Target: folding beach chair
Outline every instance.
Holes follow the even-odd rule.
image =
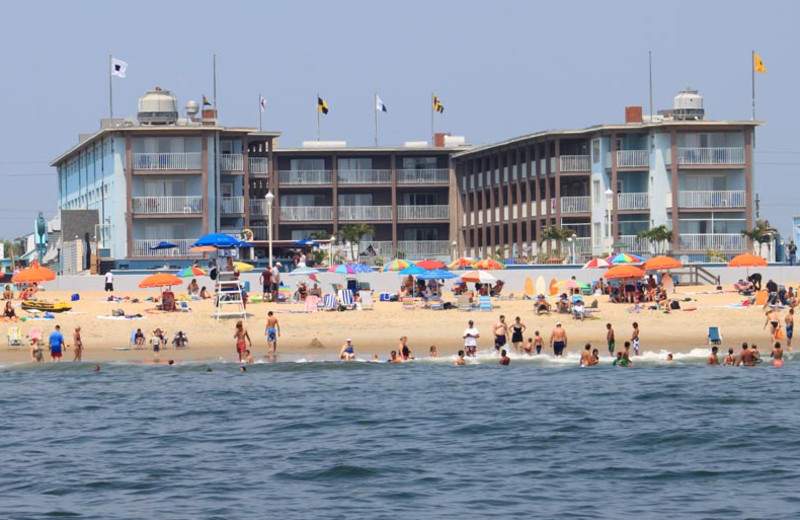
[[[415,310],[416,308],[415,301],[413,297],[404,297],[402,300],[402,308],[405,310]]]
[[[467,295],[459,295],[457,298],[457,310],[462,311],[471,311],[472,309],[471,301],[471,297]]]
[[[362,310],[374,310],[374,304],[372,292],[368,290],[361,290],[358,292]]]
[[[329,293],[324,295],[323,300],[323,310],[334,311],[338,309],[338,305],[335,294]]]
[[[442,301],[440,296],[436,295],[437,296],[431,296],[428,301],[428,307],[432,310],[442,310],[444,309]]]
[[[355,304],[354,297],[353,293],[351,289],[343,289],[339,291],[338,296],[339,301],[342,306],[350,310],[355,309]]]
[[[180,306],[179,307],[180,311],[184,312],[188,312],[192,310],[188,305],[186,301],[181,301],[179,302]]]
[[[479,305],[478,309],[481,311],[492,311],[493,307],[490,296],[479,296]]]
[[[714,327],[709,327],[708,332],[708,340],[710,345],[722,345],[722,335],[721,331],[719,327],[713,326]]]
[[[17,346],[19,347],[23,346],[22,341],[22,335],[19,327],[9,327],[7,334],[7,341],[9,347],[13,347]]]

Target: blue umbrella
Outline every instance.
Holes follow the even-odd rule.
[[[319,243],[307,238],[303,238],[305,239],[298,240],[294,242],[294,245],[302,246],[306,246],[317,247],[320,245]]]
[[[360,263],[353,263],[351,264],[347,264],[351,267],[352,267],[354,272],[358,274],[359,273],[365,273],[372,272],[372,269],[368,266],[364,264]]]
[[[452,272],[441,270],[433,270],[422,273],[416,277],[420,280],[443,279],[447,279],[458,278],[459,276]]]
[[[153,246],[149,246],[148,249],[153,250],[171,249],[174,248],[178,247],[177,245],[164,241],[162,241],[157,244]]]
[[[219,249],[227,249],[239,247],[253,247],[252,243],[241,241],[229,235],[221,233],[213,233],[204,236],[197,240],[193,245],[193,247],[206,246],[211,246],[216,247]]]
[[[423,268],[419,267],[415,265],[412,265],[398,272],[398,274],[403,275],[410,275],[415,276],[423,274],[429,272]]]

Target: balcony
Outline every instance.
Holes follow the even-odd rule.
[[[262,199],[250,199],[250,213],[252,216],[267,215],[267,208],[266,201]]]
[[[152,196],[150,197],[132,197],[132,213],[136,215],[166,215],[189,214],[202,214],[203,210],[203,196]]]
[[[379,185],[387,185],[391,184],[391,170],[387,169],[373,169],[369,170],[338,170],[338,184],[356,184]]]
[[[251,175],[261,176],[265,176],[269,174],[268,165],[268,158],[262,157],[249,157],[248,163],[249,167],[249,171]]]
[[[563,196],[560,198],[561,212],[563,214],[588,213],[590,210],[590,196]]]
[[[392,206],[339,206],[338,211],[338,219],[344,221],[392,221]]]
[[[401,169],[397,170],[397,184],[449,184],[450,170],[446,169]]]
[[[679,208],[742,208],[746,207],[746,192],[742,190],[736,190],[734,191],[680,191],[678,194],[678,202]]]
[[[224,172],[229,172],[233,171],[238,172],[243,172],[243,154],[220,154],[220,170]]]
[[[448,240],[433,240],[425,241],[422,240],[418,241],[397,241],[397,254],[403,253],[406,259],[414,260],[428,258],[445,257],[450,258],[452,246]]]
[[[196,238],[190,239],[184,239],[165,238],[161,239],[133,239],[132,257],[156,257],[160,258],[180,256],[188,256],[188,250],[197,240]],[[176,245],[176,248],[169,249],[151,250],[150,247],[157,245],[160,241],[165,241]]]
[[[326,185],[330,185],[332,180],[332,170],[285,170],[279,172],[279,181],[282,186],[303,186]]]
[[[409,205],[397,206],[398,220],[449,220],[449,206],[445,205],[419,205],[413,206]]]
[[[320,206],[298,207],[284,206],[280,208],[280,221],[291,221],[295,222],[302,221],[320,221],[331,222],[333,218],[333,208],[330,206]]]
[[[650,194],[646,192],[633,192],[631,193],[622,193],[618,194],[617,206],[618,210],[650,210]]]
[[[229,215],[244,214],[244,197],[239,196],[237,197],[225,197],[220,199],[220,210],[222,215]]]
[[[648,239],[639,238],[635,235],[620,235],[618,238],[618,242],[625,244],[619,249],[623,252],[628,252],[640,254],[641,253],[650,253],[650,245]]]
[[[677,158],[679,165],[698,165],[702,166],[725,165],[744,165],[744,148],[736,147],[738,148],[678,148]]]
[[[589,155],[560,155],[560,172],[590,172],[590,159]]]
[[[615,152],[616,154],[617,168],[649,168],[649,150],[621,150]],[[611,168],[610,153],[609,151],[608,157],[607,166]]]
[[[137,170],[154,171],[175,170],[179,171],[184,170],[200,170],[202,167],[202,152],[193,152],[191,153],[132,153],[132,169]]]
[[[747,238],[739,234],[691,234],[681,233],[678,237],[679,248],[681,252],[691,252],[696,251],[704,253],[711,250],[718,251],[738,252],[747,250]]]

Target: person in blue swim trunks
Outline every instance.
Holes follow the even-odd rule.
[[[268,356],[274,356],[277,351],[277,339],[280,335],[280,326],[278,320],[274,315],[273,311],[269,311],[267,315],[267,321],[265,333],[267,337],[268,347]]]

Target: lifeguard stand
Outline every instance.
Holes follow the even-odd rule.
[[[216,295],[215,300],[215,319],[218,321],[221,316],[240,316],[246,319],[246,312],[243,298],[244,284],[238,280],[234,271],[227,267],[227,260],[232,257],[227,255],[217,257],[217,266],[218,274],[215,286]]]

